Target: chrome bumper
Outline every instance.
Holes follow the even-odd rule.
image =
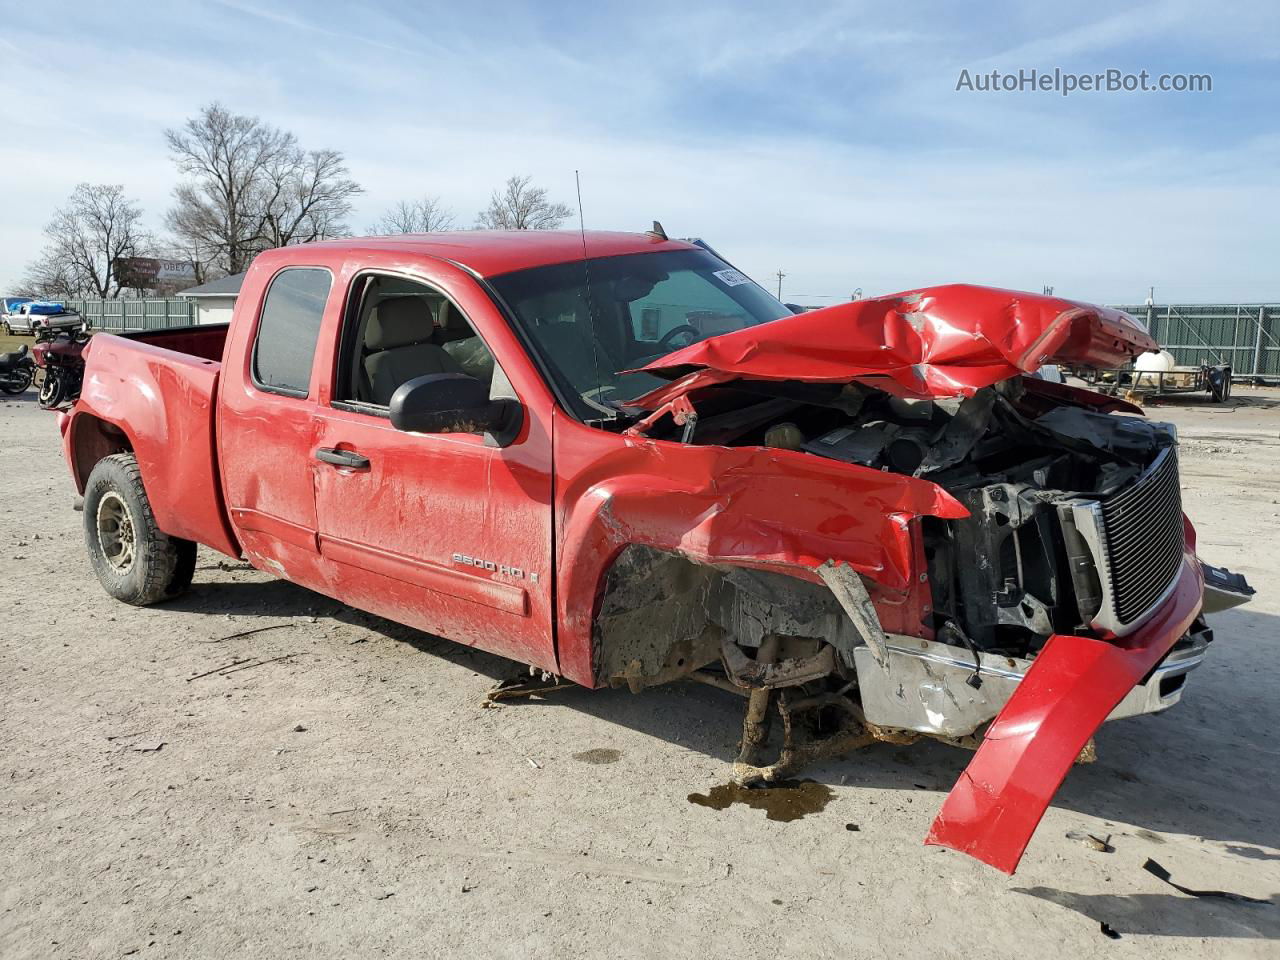
[[[1174,648],[1155,669],[1145,683],[1135,686],[1107,717],[1107,721],[1160,712],[1174,705],[1180,700],[1185,685],[1186,675],[1199,666],[1204,659],[1207,646],[1204,640],[1193,640],[1191,644]]]
[[[898,635],[890,635],[887,647],[889,658],[888,670],[876,663],[869,648],[859,646],[854,652],[863,712],[868,722],[881,726],[953,737],[967,736],[996,717],[1032,664],[1030,660],[981,653],[978,674],[982,682],[976,688],[971,681],[975,674],[975,654],[965,648]],[[1202,638],[1190,638],[1173,649],[1144,682],[1134,687],[1106,718],[1112,720],[1160,712],[1176,704],[1182,696],[1187,674],[1203,661],[1207,644]]]

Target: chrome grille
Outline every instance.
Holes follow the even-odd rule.
[[[1128,625],[1142,617],[1164,594],[1176,575],[1182,558],[1184,538],[1176,448],[1170,447],[1164,450],[1144,475],[1131,486],[1101,501],[1099,505],[1103,526],[1110,599],[1118,624]]]

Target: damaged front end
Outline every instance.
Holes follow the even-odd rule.
[[[793,570],[744,549],[733,559],[637,544],[626,547],[609,570],[594,621],[592,661],[596,682],[640,688],[687,676],[741,692],[749,701],[735,777],[742,782],[781,780],[807,763],[880,740],[900,744],[927,736],[978,751],[943,807],[929,838],[1011,872],[1071,763],[1091,757],[1092,735],[1102,721],[1160,711],[1174,704],[1212,637],[1201,616],[1203,576],[1181,507],[1175,431],[1122,402],[1027,376],[1044,362],[1107,363],[1155,345],[1126,316],[1043,297],[952,286],[849,305],[705,340],[645,368],[676,379],[635,402],[648,413],[628,433],[637,440],[768,451],[843,463],[851,481],[893,474],[936,489],[939,509],[895,512],[888,518],[911,548],[903,569],[878,573],[835,553]],[[776,713],[783,725],[782,752],[770,763],[765,758],[770,721]]]

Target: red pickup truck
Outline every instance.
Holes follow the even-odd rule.
[[[106,591],[129,604],[160,602],[189,586],[199,543],[343,602],[591,687],[700,680],[742,693],[748,702],[737,779],[774,782],[806,762],[876,740],[939,739],[978,751],[941,810],[930,837],[1011,872],[1057,787],[1104,719],[1157,711],[1173,704],[1210,638],[1201,616],[1203,576],[1180,504],[1175,433],[1121,401],[1032,376],[1045,363],[1114,367],[1156,344],[1128,315],[1063,299],[962,285],[935,287],[795,315],[704,245],[668,239],[657,225],[651,233],[478,232],[320,242],[262,253],[247,274],[230,324],[91,339],[80,400],[60,420],[66,458],[83,501],[89,556]],[[784,726],[780,757],[764,763],[769,721],[776,713]]]

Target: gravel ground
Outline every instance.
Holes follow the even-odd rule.
[[[1246,573],[1260,593],[1252,605],[1216,618],[1217,641],[1179,706],[1164,715],[1115,723],[1098,734],[1098,762],[1073,770],[1012,879],[954,852],[921,845],[930,820],[970,755],[935,744],[876,747],[809,773],[833,794],[823,810],[783,823],[740,805],[717,811],[688,802],[688,795],[725,782],[740,723],[741,702],[718,690],[682,684],[641,694],[571,690],[494,710],[479,706],[494,681],[520,673],[518,665],[371,617],[203,550],[191,594],[165,606],[137,610],[109,600],[91,574],[52,415],[37,410],[32,394],[0,404],[0,610],[0,957],[25,957],[678,956],[1177,957],[1280,956],[1280,813],[1276,639],[1280,639],[1280,395],[1242,389],[1233,409],[1170,404],[1155,414],[1181,425],[1185,500],[1206,559]],[[1187,897],[1141,869],[1150,856],[1186,887],[1232,891],[1270,904]],[[1100,852],[1067,835],[1078,831],[1109,839],[1114,852]],[[261,665],[210,673],[238,660]]]

